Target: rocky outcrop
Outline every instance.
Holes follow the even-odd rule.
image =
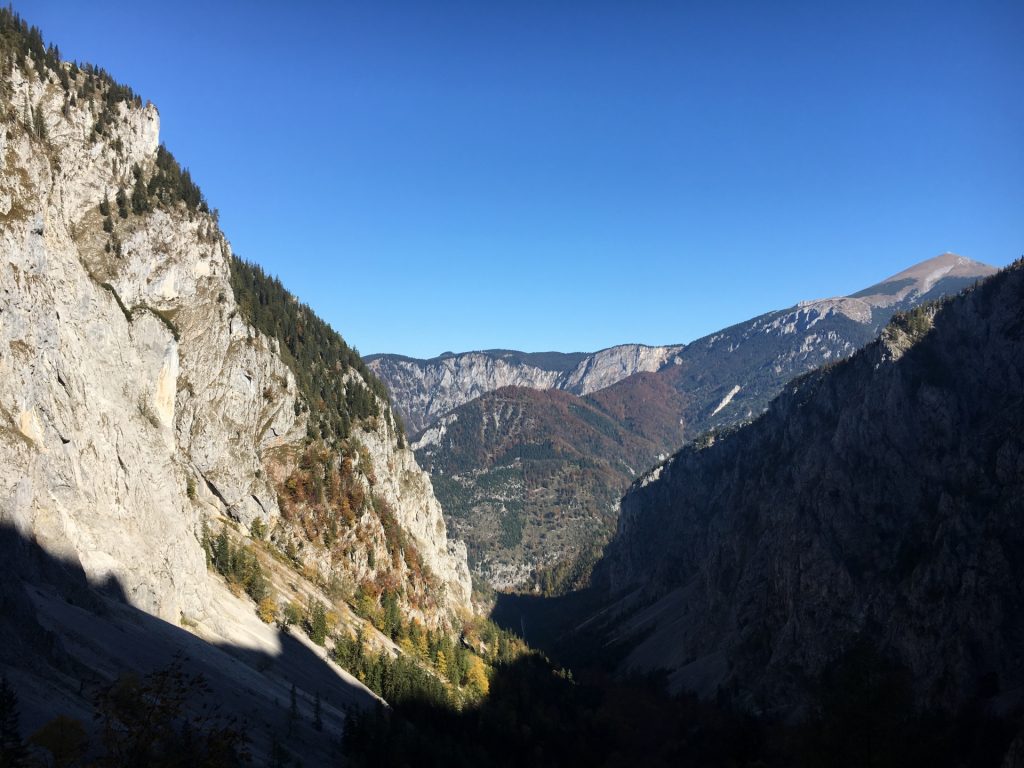
[[[808,701],[821,674],[853,647],[867,645],[909,672],[918,703],[955,709],[979,694],[999,709],[1016,700],[1024,678],[1018,643],[1024,632],[1021,584],[1024,542],[1019,523],[1024,495],[1024,269],[1020,262],[961,296],[897,316],[877,341],[847,360],[797,380],[753,423],[687,447],[635,483],[623,500],[618,531],[598,572],[599,582],[620,611],[607,630],[618,639],[638,638],[624,665],[634,669],[667,669],[673,686],[725,697],[759,712],[792,713]]]
[[[119,578],[134,605],[162,618],[201,614],[207,593],[205,561],[193,535],[199,513],[184,494],[188,468],[176,448],[174,405],[167,392],[178,376],[179,344],[161,318],[148,311],[131,312],[115,287],[89,273],[96,256],[83,235],[103,195],[115,193],[120,179],[115,168],[128,168],[156,152],[157,116],[155,109],[119,110],[120,153],[101,142],[84,151],[95,118],[85,106],[62,118],[60,97],[50,87],[13,69],[11,100],[29,103],[47,125],[49,139],[46,143],[8,122],[0,130],[2,239],[0,325],[0,408],[5,424],[0,429],[0,514],[57,556],[76,558],[93,579]],[[129,279],[120,284],[130,302],[148,293]]]
[[[678,346],[653,347],[637,344],[627,344],[606,349],[592,354],[526,353],[498,350],[443,355],[426,361],[394,355],[375,355],[367,358],[368,365],[386,384],[411,433],[420,432],[442,415],[483,394],[503,387],[512,386],[543,390],[556,389],[582,395],[607,387],[637,372],[658,370],[682,348]]]
[[[453,606],[467,615],[472,612],[471,605],[472,586],[467,558],[466,544],[460,540],[449,540],[441,506],[435,496],[429,476],[419,467],[412,451],[407,448],[397,448],[396,436],[391,430],[383,429],[376,431],[360,430],[356,439],[366,448],[377,478],[374,489],[393,509],[400,510],[402,526],[414,539],[419,553],[432,574],[440,579],[442,604]],[[385,471],[376,473],[378,467]]]
[[[658,371],[682,349],[682,345],[662,346],[648,346],[640,344],[626,344],[606,349],[589,355],[576,366],[569,374],[559,388],[574,394],[585,395],[608,387],[637,373]]]

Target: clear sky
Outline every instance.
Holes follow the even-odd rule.
[[[364,353],[389,351],[419,356],[481,348],[587,351],[625,342],[682,343],[742,319],[804,299],[849,293],[947,249],[1000,266],[1024,253],[1024,2],[806,2],[489,0],[485,2],[181,2],[16,0],[14,7],[66,56],[99,64],[160,107],[163,139],[202,187],[236,252],[272,271]]]

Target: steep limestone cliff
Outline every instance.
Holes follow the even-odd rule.
[[[0,595],[7,617],[0,666],[32,692],[25,711],[53,715],[55,699],[72,708],[81,707],[81,678],[74,692],[67,671],[102,681],[130,669],[141,673],[186,651],[234,710],[274,718],[296,679],[305,701],[322,689],[335,737],[343,706],[367,704],[374,698],[361,684],[322,658],[326,652],[260,621],[252,603],[209,568],[201,539],[207,525],[243,540],[249,530],[269,533],[260,551],[272,577],[271,597],[337,602],[341,631],[365,625],[342,602],[361,589],[366,600],[394,599],[405,621],[449,631],[472,612],[465,547],[450,540],[428,478],[398,432],[383,389],[356,359],[333,331],[322,336],[331,356],[297,356],[290,337],[269,332],[233,276],[255,270],[236,259],[196,186],[159,142],[159,113],[97,68],[62,63],[5,10],[0,21],[0,509],[5,556],[16,551]],[[322,484],[328,475],[342,479],[350,495],[343,501]],[[87,598],[77,582],[107,589],[117,599]],[[311,311],[285,294],[308,328],[315,323]],[[309,380],[322,378],[328,397],[310,397]],[[294,494],[284,483],[297,477],[310,483]],[[251,654],[226,657],[217,647]],[[317,467],[302,463],[315,453]]]
[[[85,105],[62,117],[63,90],[13,68],[7,104],[27,104],[46,127],[47,141],[6,120],[0,131],[0,155],[5,165],[0,180],[3,303],[0,330],[0,407],[4,415],[2,517],[58,555],[76,557],[92,578],[119,577],[135,606],[164,618],[201,614],[207,594],[205,562],[193,536],[199,513],[184,494],[187,470],[176,454],[176,411],[167,389],[175,390],[180,366],[179,343],[158,316],[148,311],[135,312],[130,323],[115,290],[89,274],[96,248],[89,249],[84,234],[104,194],[117,191],[118,171],[157,152],[157,115],[155,109],[117,109],[120,153],[104,142],[89,143],[95,117]],[[132,303],[144,300],[152,285],[123,279],[121,289]],[[194,258],[174,270],[185,280]]]
[[[429,477],[418,465],[412,451],[408,447],[398,448],[394,433],[383,428],[376,431],[360,430],[356,438],[366,447],[373,466],[382,468],[384,472],[378,472],[374,490],[392,508],[400,511],[400,525],[413,538],[417,550],[429,570],[439,581],[441,595],[430,595],[441,599],[439,604],[451,606],[468,614],[472,612],[470,602],[472,588],[468,567],[466,545],[462,540],[449,540],[445,521]]]
[[[538,390],[557,389],[583,395],[607,387],[637,372],[658,370],[679,350],[680,346],[653,347],[637,344],[629,344],[609,348],[592,354],[571,353],[526,353],[498,350],[443,355],[429,360],[421,360],[394,355],[375,355],[367,358],[368,365],[386,384],[411,433],[419,432],[431,425],[437,418],[485,393],[507,386],[525,387]]]
[[[66,92],[52,71],[42,80],[34,70],[12,69],[7,104],[24,104],[46,128],[37,136],[14,121],[5,123],[0,148],[5,163],[2,185],[4,273],[2,405],[9,425],[8,498],[3,510],[36,536],[50,538],[56,550],[78,553],[91,577],[108,571],[127,583],[135,605],[165,618],[201,614],[206,569],[193,534],[203,509],[224,511],[247,527],[257,518],[272,527],[280,518],[278,492],[262,465],[269,454],[298,446],[307,438],[307,416],[297,404],[303,397],[275,339],[258,333],[238,311],[230,282],[231,250],[211,215],[180,201],[169,205],[138,204],[121,199],[159,172],[157,111],[122,99],[111,106],[69,97],[88,80],[80,70]],[[444,523],[428,482],[382,418],[358,425],[363,441],[379,447],[382,478],[395,466],[404,479],[383,484],[400,525],[408,524],[429,566],[448,584],[450,608],[468,609],[468,578],[456,547],[449,551]],[[102,110],[113,113],[103,135],[93,131]],[[108,528],[110,519],[124,520],[124,537]]]

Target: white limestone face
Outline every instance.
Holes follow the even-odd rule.
[[[132,166],[152,167],[160,140],[157,109],[120,106],[110,136],[94,142],[92,132],[97,116],[87,99],[63,113],[63,90],[13,73],[13,99],[43,114],[49,140],[42,143],[17,126],[0,125],[0,453],[0,522],[12,524],[52,553],[81,563],[90,579],[119,579],[134,606],[175,623],[183,616],[200,621],[225,614],[197,539],[202,519],[221,512],[247,527],[256,517],[272,522],[280,513],[275,490],[262,466],[268,450],[300,445],[306,434],[305,417],[296,415],[297,385],[275,342],[260,335],[240,318],[229,282],[230,247],[209,215],[190,213],[182,206],[120,220],[121,255],[106,250],[98,206],[105,197],[113,201],[119,187],[132,188]],[[433,491],[408,449],[396,449],[393,435],[369,433],[361,437],[379,461],[377,470],[400,523],[414,535],[429,565],[447,585],[451,610],[470,610],[465,548],[448,540]]]

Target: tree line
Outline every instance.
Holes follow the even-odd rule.
[[[27,76],[33,72],[43,82],[49,81],[51,72],[64,92],[64,114],[80,101],[87,100],[97,105],[99,110],[92,134],[94,139],[109,134],[109,127],[116,117],[118,104],[125,103],[140,107],[143,100],[130,87],[117,82],[107,71],[94,65],[73,62],[63,63],[59,48],[54,44],[46,45],[40,29],[28,23],[9,7],[0,9],[0,78],[3,86],[2,94],[9,102],[11,93],[8,74],[16,67]],[[46,139],[46,132],[41,113],[32,109],[31,105],[25,105],[23,118],[29,131],[38,138]],[[8,115],[9,119],[18,116],[14,113]]]
[[[382,414],[379,402],[390,404],[389,394],[384,384],[369,370],[356,350],[348,345],[339,333],[287,290],[276,276],[269,275],[258,265],[234,256],[231,261],[231,284],[235,300],[244,318],[261,333],[280,342],[283,356],[296,378],[304,402],[297,407],[310,410],[309,437],[333,442],[347,438],[358,422],[383,417],[392,421],[401,446],[404,438],[402,425],[387,407]],[[351,369],[356,375],[345,375]]]

